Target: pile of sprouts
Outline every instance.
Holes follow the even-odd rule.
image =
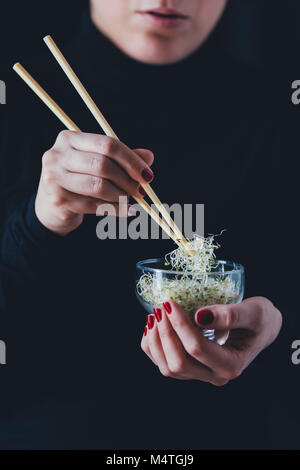
[[[188,242],[193,254],[187,253],[184,247],[181,246],[165,256],[165,263],[166,269],[170,272],[170,276],[157,276],[151,273],[144,273],[137,282],[137,292],[145,301],[155,307],[161,307],[166,300],[172,300],[176,302],[190,314],[194,314],[196,310],[204,306],[216,304],[226,304],[235,303],[239,296],[239,289],[235,282],[221,270],[221,274],[210,276],[209,274],[219,266],[216,260],[215,251],[221,246],[215,242],[214,235],[204,238],[194,234],[194,238]]]
[[[165,266],[171,266],[173,270],[184,272],[186,275],[190,275],[194,278],[198,278],[210,272],[213,265],[215,265],[215,251],[221,246],[214,241],[214,236],[210,236],[206,238],[201,237],[195,234],[194,239],[189,241],[189,246],[193,254],[187,253],[183,245],[181,245],[173,251],[165,256]]]

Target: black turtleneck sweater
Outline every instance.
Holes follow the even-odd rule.
[[[268,297],[281,309],[285,319],[284,329],[276,343],[257,358],[239,379],[220,389],[197,381],[177,381],[163,377],[139,348],[146,316],[137,303],[134,292],[135,262],[141,259],[160,256],[174,248],[167,240],[99,240],[96,236],[97,216],[86,216],[80,228],[63,238],[52,233],[39,223],[33,210],[43,153],[53,145],[62,126],[21,81],[11,72],[7,110],[6,130],[1,135],[1,155],[0,336],[7,344],[7,365],[1,367],[1,401],[0,448],[192,449],[293,447],[295,442],[292,409],[297,377],[296,371],[290,360],[290,344],[297,336],[296,286],[290,236],[293,231],[292,200],[286,180],[296,148],[290,138],[289,112],[281,107],[261,73],[224,55],[218,48],[213,34],[199,50],[182,62],[166,66],[151,66],[128,58],[98,32],[86,14],[80,32],[61,49],[120,138],[132,148],[150,148],[155,155],[153,188],[165,203],[205,203],[205,233],[215,233],[228,229],[221,239],[223,259],[240,261],[246,268],[246,296],[261,295]],[[97,133],[101,130],[46,49],[44,55],[23,64],[83,131]]]

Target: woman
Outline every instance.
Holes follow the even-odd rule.
[[[164,202],[204,202],[206,209],[206,232],[217,233],[223,228],[229,229],[222,242],[226,256],[246,265],[248,298],[236,306],[215,305],[195,312],[195,323],[171,300],[149,317],[142,340],[142,348],[163,376],[198,380],[219,386],[239,376],[258,354],[274,341],[281,328],[281,314],[274,304],[281,306],[275,279],[256,267],[260,258],[267,264],[273,247],[279,242],[276,233],[270,243],[270,253],[265,254],[264,244],[256,245],[258,225],[263,241],[268,232],[267,210],[269,219],[276,218],[276,186],[281,175],[281,156],[274,138],[273,109],[266,96],[263,78],[254,70],[227,57],[219,47],[216,27],[226,6],[226,0],[116,0],[91,0],[91,19],[86,14],[80,33],[62,50],[120,137],[121,142],[99,134],[99,129],[48,55],[32,62],[30,70],[85,132],[63,131],[47,112],[20,84],[15,84],[14,100],[21,112],[17,115],[13,106],[1,157],[4,194],[1,247],[2,331],[10,351],[11,366],[4,386],[7,390],[7,404],[3,420],[5,433],[3,446],[42,448],[188,448],[248,447],[268,445],[269,433],[262,425],[257,431],[257,407],[254,393],[242,419],[236,405],[237,396],[249,390],[250,382],[243,382],[221,396],[204,385],[200,389],[192,382],[179,387],[156,374],[137,353],[138,316],[134,317],[137,308],[131,285],[135,261],[168,250],[169,241],[96,240],[95,226],[103,204],[112,203],[118,212],[119,195],[145,196],[141,184],[150,182]],[[197,326],[229,332],[229,338],[223,347],[204,339]],[[217,419],[229,421],[230,408],[231,432],[227,437],[213,426]],[[206,426],[205,433],[199,435],[198,424],[201,414]],[[259,392],[263,405],[267,394],[266,383]],[[20,350],[26,350],[26,360],[20,369]],[[247,417],[249,431],[238,432]],[[248,219],[255,206],[255,225]],[[199,416],[192,424],[190,417],[195,411]],[[264,381],[258,364],[258,380]],[[11,437],[17,428],[19,441]],[[23,395],[14,392],[22,386]],[[272,165],[265,149],[272,154]],[[194,408],[198,396],[201,406]],[[146,424],[141,422],[146,413]]]

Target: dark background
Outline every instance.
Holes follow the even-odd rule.
[[[254,63],[269,70],[274,81],[283,81],[287,95],[291,94],[290,89],[291,80],[300,79],[298,72],[298,46],[300,42],[300,29],[297,23],[300,12],[300,0],[230,0],[220,27],[219,39],[224,47],[234,56],[249,62]],[[8,2],[2,0],[0,8],[1,25],[0,30],[0,79],[7,81],[7,105],[0,106],[0,135],[1,133],[1,120],[9,106],[9,78],[12,73],[11,66],[18,61],[26,64],[27,57],[35,56],[46,49],[42,39],[46,34],[51,34],[59,43],[73,35],[77,28],[80,20],[81,13],[88,5],[88,0],[52,0],[48,2],[28,0],[24,2],[20,0]],[[286,416],[278,405],[278,413],[284,428],[295,430],[295,439],[299,434],[298,430],[299,422],[295,416],[289,417],[290,421],[285,423]],[[295,394],[290,401],[296,403],[295,398]],[[273,429],[274,436],[279,429]]]
[[[298,20],[300,12],[300,2],[295,0],[236,0],[229,0],[222,28],[222,43],[234,54],[251,61],[255,61],[269,67],[276,67],[279,62],[291,63],[297,55],[297,49],[300,39],[300,34]],[[8,67],[17,61],[36,54],[43,48],[42,37],[49,33],[59,40],[67,39],[76,30],[81,12],[88,6],[88,0],[62,0],[40,1],[28,0],[26,1],[1,1],[0,14],[1,23],[0,32],[0,66],[1,78],[5,77]]]
[[[235,57],[264,67],[270,71],[274,72],[274,80],[285,80],[285,86],[289,86],[290,80],[297,79],[297,62],[298,46],[300,42],[300,29],[297,22],[300,14],[300,2],[295,0],[234,0],[229,0],[219,31],[219,39],[223,47]],[[26,59],[39,54],[45,48],[42,38],[49,33],[60,43],[74,34],[80,21],[81,12],[88,7],[88,0],[63,0],[39,1],[29,0],[25,2],[19,0],[10,2],[2,0],[0,10],[0,80],[4,80],[7,84],[7,103],[9,107],[9,83],[12,65],[18,61],[26,64]],[[0,106],[0,123],[5,114],[5,106]]]

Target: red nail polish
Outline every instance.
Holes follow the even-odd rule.
[[[144,329],[144,336],[148,335],[147,334],[147,326],[145,326]]]
[[[199,311],[196,315],[196,322],[201,325],[205,325],[206,326],[212,323],[214,319],[214,315],[212,311],[208,309],[206,309]]]
[[[140,185],[138,189],[139,189],[139,192],[142,196],[146,196],[148,194],[146,192],[141,185]]]
[[[160,308],[154,308],[154,312],[157,322],[160,322],[162,319],[162,312]]]
[[[151,180],[152,182],[153,177],[153,173],[150,171],[146,169],[144,169],[141,174],[142,177],[148,184]]]
[[[150,331],[153,327],[155,322],[155,316],[153,315],[148,315],[147,318],[147,322],[148,328]]]
[[[165,309],[169,315],[170,313],[171,315],[172,309],[171,304],[169,302],[164,302],[163,304]]]

